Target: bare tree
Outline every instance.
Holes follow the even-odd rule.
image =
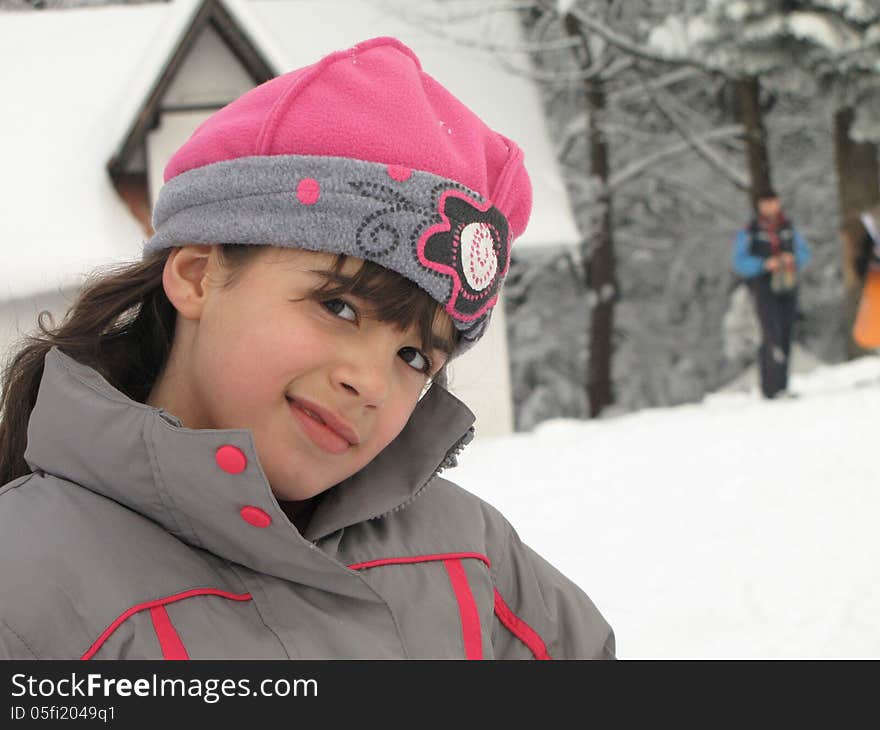
[[[760,98],[761,94],[759,77],[751,75],[736,79],[735,84],[737,95],[740,120],[745,130],[745,139],[747,143],[747,154],[750,183],[749,192],[753,207],[757,207],[757,198],[763,192],[773,188],[766,131]]]

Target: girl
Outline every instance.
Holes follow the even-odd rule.
[[[0,656],[8,658],[612,658],[613,632],[585,594],[525,545],[497,510],[439,476],[473,436],[473,415],[442,387],[445,364],[482,336],[509,263],[510,242],[524,230],[532,203],[529,183],[517,145],[494,132],[428,75],[408,48],[392,38],[377,38],[260,85],[215,114],[172,156],[142,259],[85,287],[61,326],[32,338],[6,367],[0,433],[0,628]]]

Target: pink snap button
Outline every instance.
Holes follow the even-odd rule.
[[[272,521],[270,516],[263,510],[254,506],[245,506],[240,511],[241,517],[247,522],[255,527],[264,528],[269,526]]]
[[[243,452],[237,447],[230,445],[224,445],[217,449],[215,456],[216,463],[224,471],[231,474],[238,474],[245,470],[247,464],[247,460]]]

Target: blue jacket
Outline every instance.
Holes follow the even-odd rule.
[[[733,264],[737,272],[744,278],[753,278],[765,273],[764,266],[764,257],[754,254],[752,249],[751,232],[753,223],[737,231],[734,245]],[[802,270],[809,262],[811,255],[809,247],[803,235],[795,228],[791,226],[793,234],[793,251],[795,259],[795,264],[798,271]]]

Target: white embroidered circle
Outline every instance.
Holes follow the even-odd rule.
[[[473,290],[481,291],[491,284],[496,274],[498,265],[497,256],[494,249],[494,240],[491,226],[484,222],[475,222],[467,225],[461,232],[460,238],[461,244],[461,260],[463,272],[468,283]]]

